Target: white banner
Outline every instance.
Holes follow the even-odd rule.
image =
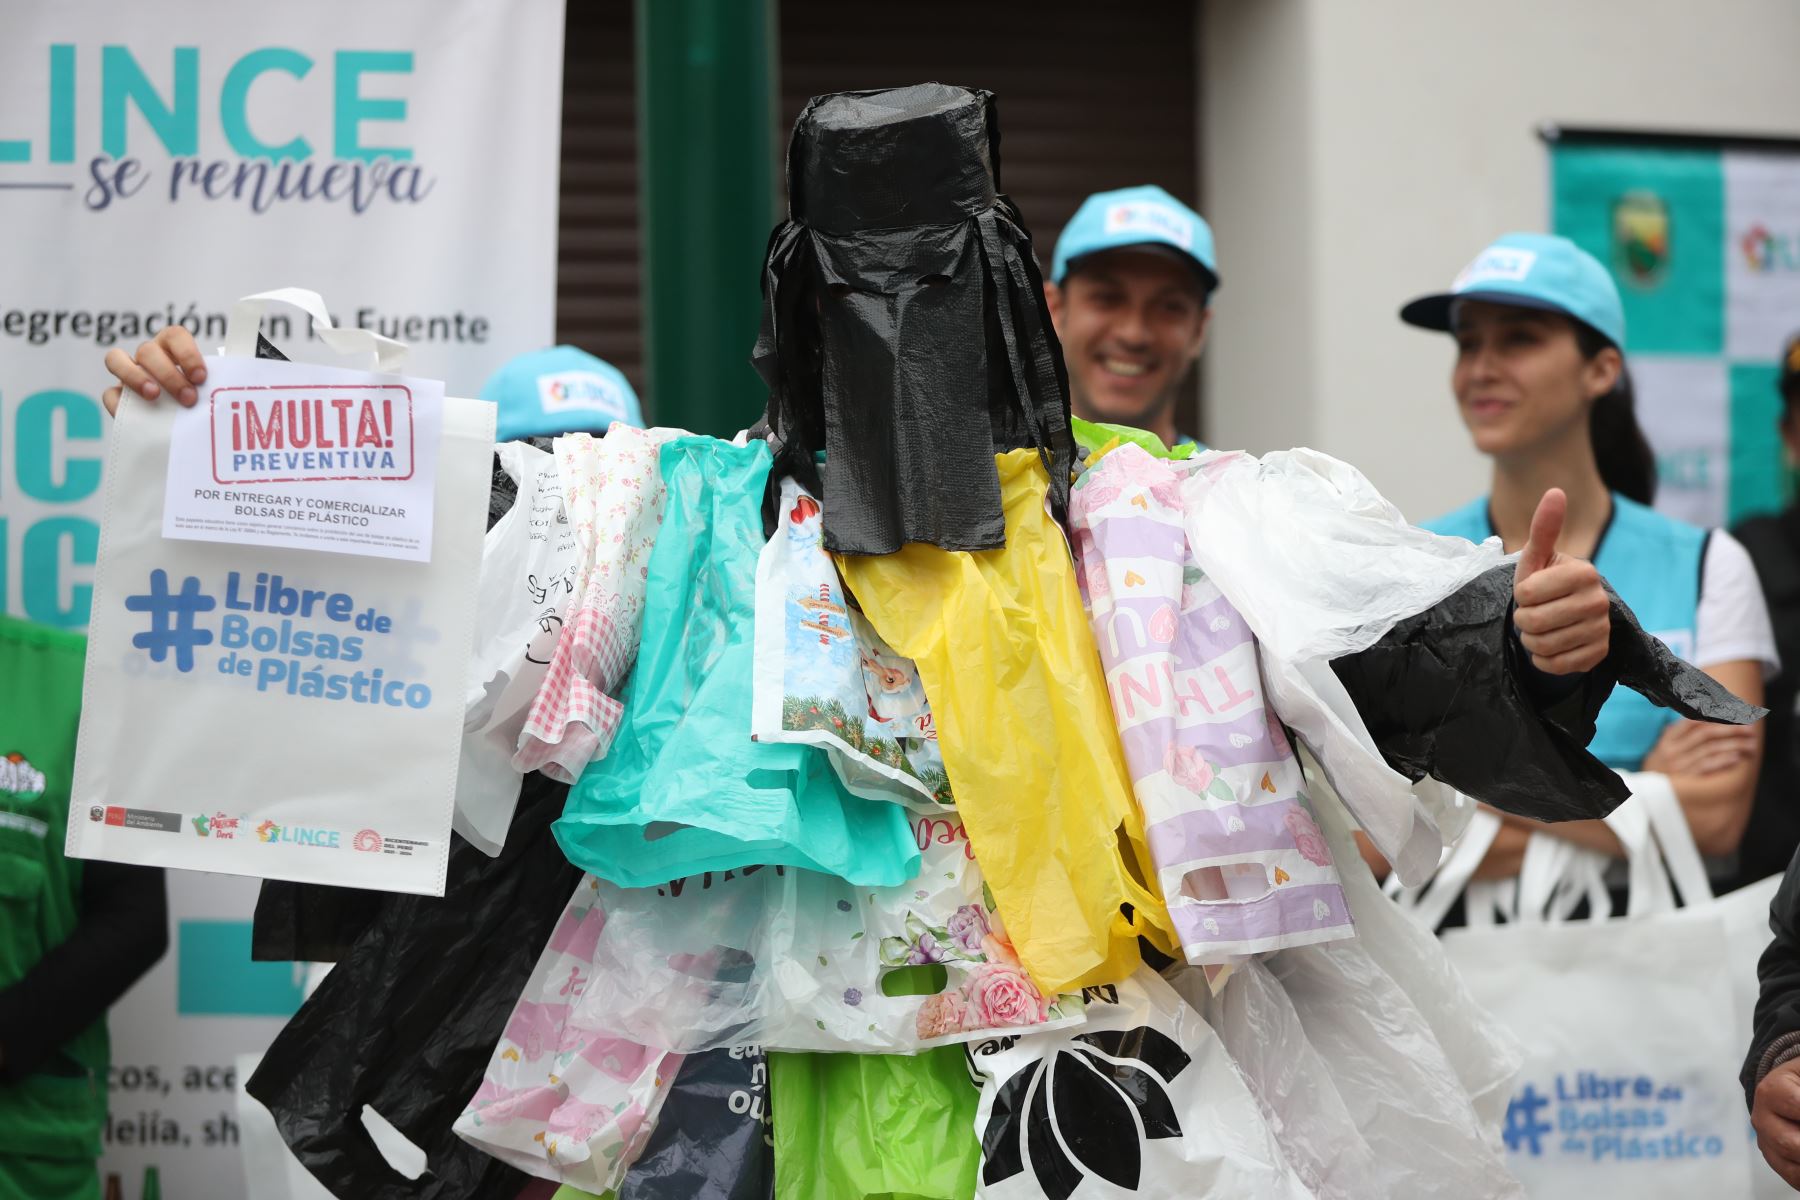
[[[304,285],[332,299],[336,324],[371,328],[413,345],[409,370],[470,396],[504,359],[553,342],[563,0],[319,0],[303,5],[247,5],[227,1],[9,0],[0,14],[0,225],[7,229],[0,281],[0,608],[45,624],[83,628],[90,607],[101,478],[103,355],[113,345],[130,351],[169,322],[186,322],[209,352],[219,347],[232,300],[277,286]],[[173,872],[170,956],[114,1013],[113,1111],[103,1171],[120,1176],[122,1200],[138,1200],[148,1166],[157,1167],[164,1198],[242,1195],[231,1078],[236,1054],[259,1051],[300,997],[287,966],[246,962],[252,884]],[[264,325],[278,343],[307,356],[307,322],[284,312]]]

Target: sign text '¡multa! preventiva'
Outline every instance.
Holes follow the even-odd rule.
[[[393,632],[393,618],[370,607],[360,610],[349,593],[294,587],[277,574],[259,573],[251,585],[236,571],[228,573],[218,645],[227,652],[218,662],[219,673],[254,679],[258,691],[282,690],[297,697],[422,709],[431,706],[432,692],[427,684],[385,677],[382,668],[342,673],[318,664],[358,663],[364,658],[366,634],[384,635]],[[353,627],[358,634],[303,629],[295,622],[316,617]],[[278,623],[257,623],[248,614],[266,614],[282,618]]]

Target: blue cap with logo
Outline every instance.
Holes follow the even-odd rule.
[[[1063,230],[1055,247],[1051,276],[1053,283],[1062,284],[1075,261],[1097,252],[1125,247],[1149,247],[1171,252],[1191,263],[1202,277],[1203,290],[1209,293],[1218,286],[1213,233],[1206,221],[1159,186],[1147,185],[1089,195]]]
[[[1599,261],[1566,238],[1534,233],[1508,233],[1487,247],[1457,276],[1449,291],[1417,298],[1400,309],[1401,320],[1423,328],[1447,331],[1452,328],[1453,307],[1458,300],[1473,300],[1560,313],[1585,324],[1622,350],[1626,330],[1621,296],[1611,275]]]
[[[614,420],[641,427],[643,419],[638,397],[623,374],[610,364],[573,346],[559,346],[518,356],[503,364],[485,383],[479,396],[498,405],[496,439],[503,441],[576,432],[603,433]]]

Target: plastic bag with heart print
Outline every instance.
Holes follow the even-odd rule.
[[[918,811],[936,814],[954,802],[938,744],[931,710],[914,662],[893,652],[852,604],[824,544],[822,508],[797,480],[782,479],[776,527],[758,559],[752,733],[757,741],[805,743],[823,748],[846,787],[864,798],[894,800]]]
[[[1088,1021],[1080,1027],[1054,1032],[995,1037],[968,1044],[969,1060],[983,1082],[976,1127],[983,1146],[977,1196],[1000,1200],[1060,1200],[1126,1196],[1139,1200],[1187,1200],[1199,1196],[1310,1200],[1311,1194],[1285,1159],[1255,1099],[1214,1031],[1159,975],[1143,967],[1120,984],[1086,989]]]

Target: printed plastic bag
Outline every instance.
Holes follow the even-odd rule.
[[[932,814],[953,803],[928,703],[915,664],[891,651],[861,614],[849,606],[835,566],[824,548],[820,504],[791,477],[781,479],[776,531],[761,551],[757,572],[755,674],[752,728],[757,741],[800,743],[823,747],[849,790],[871,799],[895,801]]]
[[[518,489],[512,506],[489,530],[484,543],[476,616],[477,643],[467,698],[453,829],[490,856],[498,853],[516,803],[524,771],[512,762],[519,738],[567,619],[577,583],[579,549],[557,485],[557,465],[553,456],[524,442],[506,442],[495,448],[499,464]]]
[[[1199,566],[1250,625],[1262,648],[1265,687],[1281,719],[1309,744],[1372,842],[1407,883],[1423,881],[1435,869],[1444,845],[1459,833],[1470,809],[1458,806],[1451,790],[1427,779],[1417,786],[1389,766],[1328,663],[1373,645],[1398,622],[1431,607],[1502,560],[1497,539],[1478,545],[1414,528],[1355,468],[1316,451],[1301,449],[1255,457],[1237,452],[1202,454],[1181,485],[1190,546]]]
[[[582,1020],[581,998],[590,978],[593,947],[606,918],[597,901],[598,882],[588,877],[558,921],[510,1017],[480,1085],[453,1126],[458,1137],[528,1173],[601,1191],[616,1185],[647,1140],[682,1057],[614,1037]]]
[[[977,1125],[981,1140],[980,1198],[1066,1200],[1072,1196],[1131,1196],[1151,1200],[1254,1197],[1310,1200],[1310,1193],[1287,1163],[1258,1105],[1213,1029],[1147,966],[1123,982],[1087,989],[1089,1021],[1081,1029],[992,1039],[971,1045],[970,1060],[983,1077]]]
[[[643,1152],[629,1167],[616,1194],[616,1200],[774,1200],[773,1136],[771,1132],[769,1066],[761,1047],[747,1046],[689,1056],[683,1062]]]
[[[623,887],[648,887],[694,874],[776,864],[809,868],[868,885],[895,885],[915,875],[919,860],[901,807],[852,795],[841,785],[822,752],[807,746],[753,742],[750,738],[756,561],[763,545],[760,501],[771,459],[766,443],[735,446],[711,437],[681,437],[664,445],[660,466],[668,495],[663,527],[650,554],[641,652],[629,684],[623,723],[609,755],[588,767],[574,788],[556,835],[573,862]]]
[[[581,433],[556,438],[552,444],[563,510],[578,547],[573,586],[563,600],[566,623],[518,739],[513,765],[520,770],[538,769],[563,782],[573,782],[588,763],[607,754],[622,715],[622,704],[611,694],[619,690],[637,654],[648,561],[661,521],[665,498],[658,448],[685,433],[671,428],[643,430],[617,422],[603,438]]]
[[[1112,705],[1163,894],[1190,963],[1219,963],[1250,954],[1347,938],[1355,931],[1332,858],[1307,802],[1301,770],[1284,730],[1265,704],[1256,639],[1239,613],[1195,564],[1184,529],[1179,467],[1126,444],[1095,460],[1071,493],[1071,518],[1095,639],[1106,669]]]
[[[966,1200],[973,1195],[980,1150],[974,1131],[978,1098],[962,1049],[951,1047],[915,1055],[769,1054],[773,1104],[778,1114],[774,1125],[776,1193],[782,1200]]]
[[[821,873],[775,868],[700,876],[652,889],[621,889],[602,883],[597,892],[605,916],[582,968],[585,991],[572,1018],[643,1044],[689,1052],[753,1042],[784,1050],[910,1053],[1007,1029],[1056,1028],[1082,1020],[1081,999],[1075,994],[1045,997],[1020,966],[1000,915],[986,896],[961,823],[950,815],[912,818],[924,865],[916,878],[892,888],[860,889]]]
[[[838,565],[864,612],[890,646],[915,661],[932,702],[942,756],[975,854],[1025,967],[1045,996],[1127,976],[1140,960],[1136,936],[1147,932],[1165,953],[1173,950],[1168,913],[1160,895],[1138,882],[1155,874],[1106,696],[1103,673],[1081,606],[1066,541],[1045,508],[1047,479],[1035,454],[1017,450],[997,457],[1007,523],[1005,548],[981,553],[953,552],[918,543],[881,558],[841,557]]]

